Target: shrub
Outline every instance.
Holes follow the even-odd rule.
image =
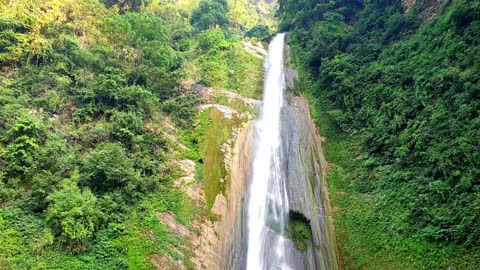
[[[287,227],[287,234],[289,238],[293,241],[296,247],[300,250],[305,250],[311,245],[313,237],[311,229],[310,222],[303,214],[292,212],[290,215]]]
[[[45,128],[41,123],[28,113],[21,113],[13,125],[7,131],[4,139],[8,144],[6,148],[5,155],[7,158],[7,169],[10,175],[16,174],[23,175],[24,177],[33,172],[36,165],[35,158],[37,152],[45,137]]]
[[[134,113],[128,112],[118,112],[114,117],[113,130],[112,132],[113,138],[121,142],[126,146],[130,148],[132,147],[134,142],[135,136],[139,135],[143,133],[143,119],[139,116]]]
[[[49,222],[55,234],[61,237],[61,239],[68,247],[72,253],[78,253],[87,249],[89,243],[93,237],[95,232],[99,225],[101,214],[97,206],[97,198],[87,189],[82,190],[74,183],[66,183],[66,187],[50,195],[46,198],[51,202],[47,210],[47,222]]]
[[[135,182],[136,178],[137,177],[133,168],[133,164],[130,160],[121,144],[117,143],[102,143],[88,153],[84,159],[80,170],[81,184],[89,187],[93,191],[97,193],[102,193],[125,187],[130,182]]]
[[[263,40],[267,38],[270,34],[270,30],[268,26],[264,25],[256,25],[246,32],[245,36],[248,37],[255,37]]]

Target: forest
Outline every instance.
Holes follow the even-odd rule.
[[[202,144],[213,131],[205,114],[199,114],[198,107],[206,102],[199,94],[183,86],[187,83],[228,90],[249,98],[260,98],[262,62],[244,50],[245,42],[264,44],[277,32],[288,32],[287,40],[299,77],[292,92],[308,99],[321,135],[326,137],[325,150],[329,164],[328,179],[342,269],[479,269],[480,255],[480,0],[285,0],[273,1],[251,0],[0,0],[0,269],[155,269],[152,254],[166,254],[189,269],[195,269],[193,250],[183,250],[186,242],[158,220],[158,213],[173,212],[178,223],[193,231],[192,221],[200,216],[208,220],[216,218],[194,204],[183,191],[174,188],[174,181],[184,175],[178,159],[192,159],[198,171],[195,181],[203,183],[205,169],[221,175],[218,166],[209,167]],[[219,136],[214,143],[224,143],[227,139]],[[207,198],[208,209],[213,201]]]
[[[172,161],[186,154],[177,144],[184,133],[191,133],[202,99],[181,87],[182,81],[195,81],[207,86],[236,89],[257,93],[257,84],[247,77],[261,66],[241,48],[240,41],[247,36],[260,39],[269,34],[270,17],[260,13],[271,8],[267,4],[244,1],[233,1],[157,0],[104,0],[0,0],[0,243],[0,269],[152,269],[148,256],[155,253],[179,257],[175,249],[182,240],[157,221],[156,212],[173,211],[182,224],[188,224],[199,211],[182,191],[172,188],[172,182],[182,174],[179,165]],[[149,229],[159,241],[151,241],[145,233]],[[186,265],[193,267],[186,254]]]
[[[347,269],[474,269],[479,266],[480,220],[480,18],[480,2],[475,0],[433,1],[419,0],[411,2],[394,0],[348,1],[281,0],[278,15],[281,19],[279,31],[288,31],[295,61],[301,73],[298,91],[308,95],[316,111],[320,130],[327,138],[327,158],[335,164],[331,171],[330,185],[333,192],[333,205],[341,209],[336,214],[337,234]]]

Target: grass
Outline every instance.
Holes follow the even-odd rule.
[[[258,99],[261,96],[263,87],[263,61],[262,61],[247,53],[240,44],[232,43],[230,48],[216,53],[203,56],[199,59],[195,59],[186,63],[184,68],[185,72],[185,79],[203,84],[210,87],[221,89],[227,89],[245,97],[254,98]]]

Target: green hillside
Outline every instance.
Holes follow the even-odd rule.
[[[288,31],[295,61],[301,72],[299,90],[309,97],[316,112],[320,130],[327,138],[327,157],[333,164],[330,170],[330,181],[337,224],[337,234],[346,269],[476,269],[480,263],[479,251],[480,235],[480,30],[480,2],[464,0],[444,1],[341,1],[281,0],[279,11],[281,30]]]
[[[175,213],[179,222],[188,225],[198,210],[181,190],[172,188],[172,182],[183,174],[176,161],[185,157],[187,150],[179,149],[180,134],[193,132],[198,111],[197,106],[204,102],[198,94],[181,87],[183,80],[258,96],[258,82],[249,78],[251,74],[261,72],[261,63],[242,49],[241,42],[249,30],[256,25],[274,27],[272,17],[257,13],[271,7],[261,0],[256,7],[245,1],[154,0],[150,1],[124,0],[119,1],[79,0],[1,0],[0,5],[0,240],[0,269],[153,269],[148,257],[154,254],[167,254],[178,260],[181,239],[159,222],[154,213],[169,211]],[[184,264],[192,268],[189,251],[185,251]]]

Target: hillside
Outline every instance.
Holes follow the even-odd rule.
[[[250,207],[276,214],[258,222],[259,228],[274,234],[269,240],[253,239],[277,257],[255,255],[260,263],[278,259],[319,268],[338,267],[342,269],[477,269],[480,264],[480,0],[27,0],[0,0],[0,269],[222,269],[245,264],[247,223],[246,200],[253,155],[259,144],[251,134],[264,132],[254,126],[261,107],[262,88],[270,63],[275,62],[273,93],[279,98],[273,106],[283,122],[274,122],[281,133],[263,137],[266,146],[275,138],[280,143],[262,153],[279,164],[273,173],[267,162],[256,181],[264,184],[275,177],[277,185],[247,194],[262,195],[261,204]],[[277,46],[275,61],[265,63],[267,44],[276,32],[288,32]],[[268,188],[278,191],[273,199]],[[283,252],[275,251],[280,242]],[[285,79],[289,93],[284,94]]]
[[[206,152],[207,139],[223,143],[231,134],[225,126],[221,131],[212,129],[210,115],[223,119],[212,109],[200,114],[199,106],[213,101],[227,105],[228,99],[222,96],[208,99],[200,92],[184,85],[198,84],[225,89],[251,97],[258,97],[261,90],[262,62],[244,49],[246,41],[254,43],[268,35],[274,25],[266,2],[258,1],[253,5],[247,1],[201,1],[191,0],[121,1],[75,0],[19,1],[1,0],[0,5],[0,240],[0,269],[138,269],[193,268],[201,262],[188,237],[169,227],[184,228],[184,234],[194,236],[199,232],[194,225],[216,219],[208,214],[212,203],[210,198],[191,198],[191,188],[203,187],[205,181],[220,181],[202,176],[204,159],[208,167],[210,152]],[[236,101],[237,110],[252,110]],[[189,188],[179,187],[187,178]],[[206,138],[203,132],[210,132],[211,138]],[[222,124],[235,125],[222,119]],[[222,126],[213,122],[213,127]]]
[[[313,104],[320,130],[327,138],[327,157],[332,163],[329,173],[332,202],[336,210],[337,237],[346,269],[476,269],[480,263],[479,251],[480,235],[480,101],[479,96],[480,80],[480,2],[464,0],[444,1],[309,1],[281,0],[278,14],[281,18],[280,29],[289,32],[289,41],[296,64],[300,71],[299,92],[307,96]]]

